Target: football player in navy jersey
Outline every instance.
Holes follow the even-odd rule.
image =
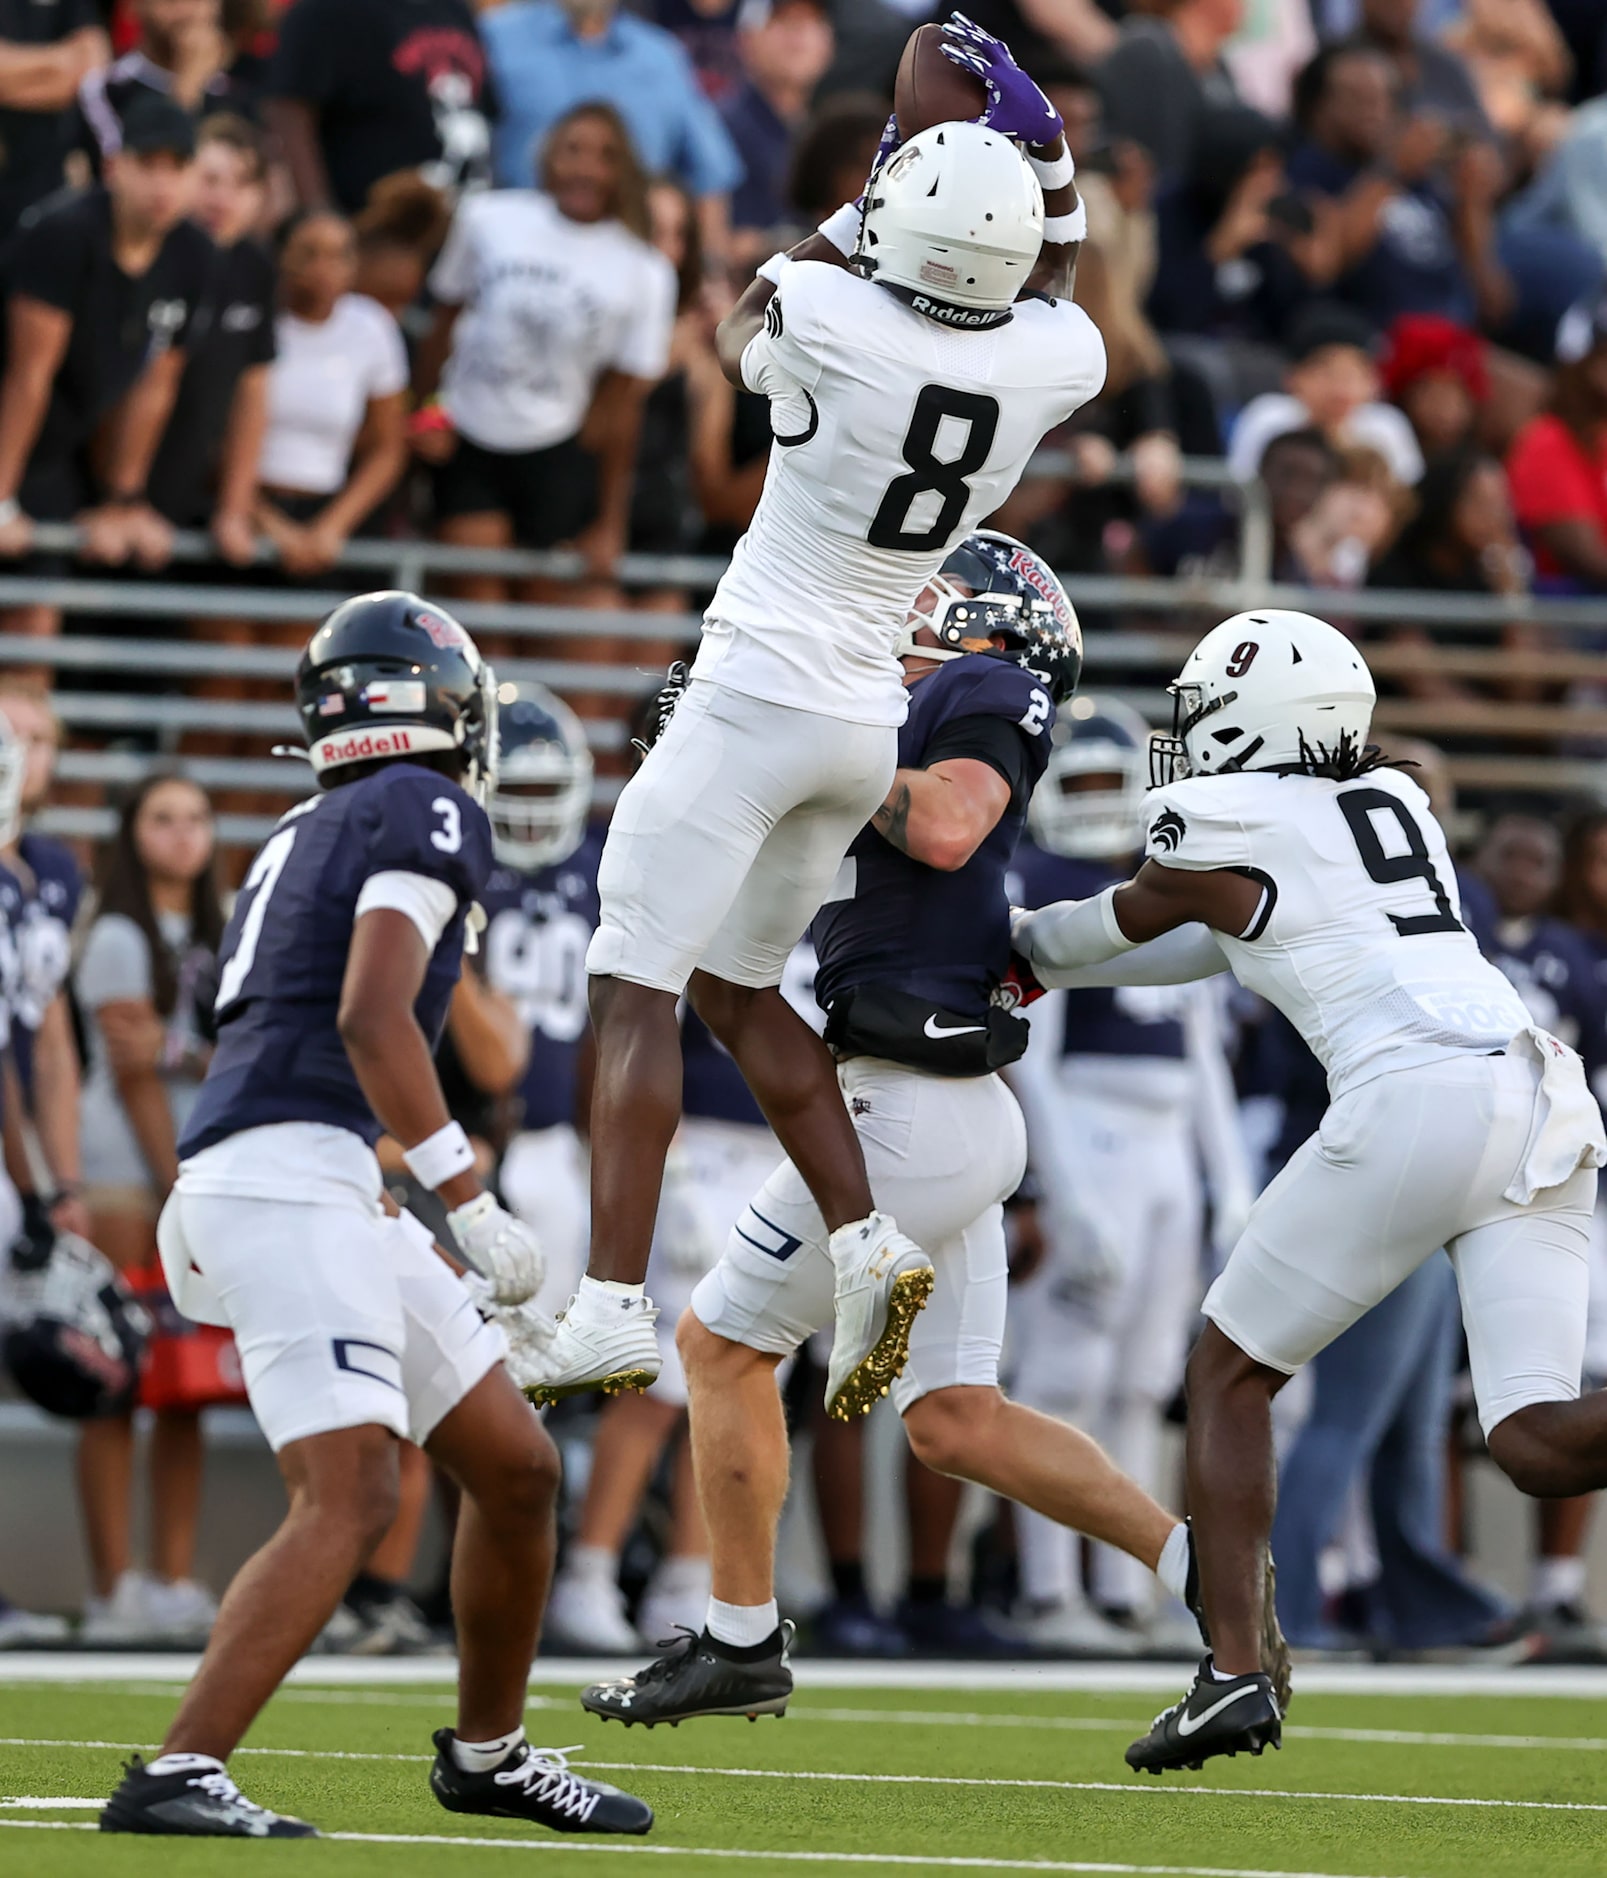
[[[59,729],[46,698],[32,689],[0,689],[0,925],[0,981],[9,1015],[16,1098],[8,1113],[30,1119],[52,1191],[35,1194],[36,1178],[15,1129],[7,1129],[6,1167],[29,1203],[30,1218],[64,1231],[87,1234],[90,1218],[79,1193],[79,1061],[65,986],[71,959],[71,931],[82,890],[82,878],[72,854],[62,843],[27,826],[50,794]]]
[[[583,1124],[591,1051],[584,955],[598,921],[597,869],[602,843],[600,831],[588,830],[594,769],[584,730],[570,708],[539,683],[522,682],[499,687],[499,767],[488,801],[496,863],[479,899],[488,921],[482,950],[486,976],[491,986],[513,1002],[531,1035],[530,1058],[519,1088],[520,1118],[502,1161],[498,1182],[512,1211],[536,1230],[547,1268],[537,1304],[549,1313],[564,1307],[584,1269],[588,1214],[584,1151],[576,1127]]]
[[[1220,988],[1189,984],[1057,992],[1034,1013],[1032,1046],[1011,1079],[1026,1115],[1050,1258],[1017,1295],[1014,1394],[1028,1405],[1084,1428],[1149,1492],[1159,1490],[1164,1412],[1181,1381],[1188,1337],[1202,1292],[1202,1153],[1210,1175],[1219,1240],[1236,1238],[1254,1194],[1222,1041]],[[1128,875],[1142,848],[1150,734],[1142,718],[1118,701],[1084,694],[1061,716],[1011,880],[1012,899],[1026,908],[1089,895]],[[1130,1653],[1140,1639],[1090,1611],[1083,1596],[1079,1540],[1061,1524],[1024,1509],[1017,1515],[1027,1636],[1041,1646],[1109,1654]],[[1150,1601],[1152,1580],[1130,1556],[1101,1547],[1094,1554],[1093,1591],[1097,1604],[1136,1621]]]
[[[1083,1433],[1006,1400],[996,1385],[1006,1310],[1007,1266],[1002,1207],[1024,1173],[1027,1140],[1020,1111],[997,1071],[1022,1055],[1028,1024],[998,997],[1010,960],[1006,872],[1044,765],[1056,706],[1072,695],[1081,665],[1080,631],[1055,575],[1021,543],[987,532],[968,537],[922,593],[901,641],[910,712],[899,736],[899,766],[882,807],[854,841],[811,933],[820,959],[815,991],[878,1204],[894,1207],[934,1258],[933,1297],[912,1328],[907,1369],[889,1382],[914,1454],[934,1470],[971,1479],[1132,1551],[1183,1595],[1189,1566],[1187,1530],[1121,1474]],[[713,1590],[706,1627],[628,1680],[595,1684],[581,1698],[591,1712],[650,1724],[707,1714],[783,1713],[793,1685],[773,1588],[774,1537],[788,1478],[786,1434],[775,1378],[779,1364],[832,1318],[833,1274],[826,1224],[794,1165],[784,1161],[743,1211],[719,1264],[697,1288],[678,1335],[691,1395],[694,1460],[712,1549]]]
[[[463,1490],[452,1567],[460,1662],[458,1727],[437,1730],[430,1788],[448,1810],[531,1820],[560,1830],[646,1832],[653,1815],[635,1798],[583,1780],[523,1738],[524,1696],[551,1568],[558,1461],[551,1442],[504,1368],[508,1336],[532,1327],[517,1309],[540,1285],[536,1239],[482,1187],[464,1129],[450,1120],[432,1057],[458,976],[473,905],[492,867],[492,834],[481,800],[496,765],[496,696],[491,675],[464,629],[434,604],[394,591],[348,600],[316,632],[297,669],[297,699],[320,792],[287,813],[251,865],[223,940],[212,1066],[178,1146],[181,1169],[158,1230],[165,1275],[180,1310],[234,1331],[251,1405],[279,1461],[291,1499],[286,1521],[229,1587],[201,1665],[153,1763],[134,1760],[101,1817],[102,1830],[264,1838],[306,1837],[315,1828],[259,1807],[241,1795],[223,1766],[244,1731],[321,1629],[395,1515],[399,1440],[417,1441]],[[473,1283],[462,1282],[415,1220],[385,1209],[374,1145],[383,1131],[399,1143],[417,1184],[438,1194]]]

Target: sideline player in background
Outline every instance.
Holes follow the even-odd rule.
[[[1016,916],[1015,944],[1042,982],[1099,982],[1090,974],[1152,964],[1160,982],[1207,975],[1222,964],[1288,1016],[1326,1067],[1333,1100],[1319,1129],[1264,1191],[1204,1307],[1208,1323],[1189,1361],[1188,1484],[1211,1648],[1189,1692],[1128,1749],[1129,1765],[1157,1773],[1280,1742],[1282,1703],[1259,1665],[1265,1563],[1276,1494],[1270,1406],[1287,1379],[1444,1245],[1457,1272],[1479,1413],[1491,1455],[1522,1491],[1551,1498],[1607,1485],[1607,1394],[1579,1395],[1589,1281],[1588,1231],[1607,1140],[1578,1055],[1540,1027],[1464,926],[1444,836],[1421,789],[1367,743],[1376,693],[1362,655],[1331,625],[1305,614],[1271,611],[1239,615],[1205,635],[1174,683],[1175,734],[1152,745],[1162,786],[1151,797],[1146,861],[1135,878],[1087,899]]]
[[[891,1389],[915,1457],[937,1471],[967,1478],[1131,1550],[1184,1596],[1189,1566],[1187,1529],[1121,1475],[1085,1434],[1006,1400],[996,1384],[1009,1287],[1002,1204],[1017,1188],[1026,1163],[1026,1126],[999,1071],[1025,1050],[1028,1024],[997,999],[1009,962],[1007,869],[1045,760],[1056,705],[1072,695],[1081,665],[1081,636],[1062,588],[1038,557],[1007,537],[985,531],[966,540],[924,590],[901,644],[911,709],[899,737],[900,765],[882,806],[853,843],[812,931],[819,957],[817,994],[874,1191],[915,1221],[938,1266],[933,1300],[912,1329],[909,1368]],[[712,1714],[783,1713],[791,1692],[790,1637],[773,1597],[774,1539],[788,1480],[787,1438],[776,1380],[777,1367],[830,1318],[833,1276],[827,1228],[796,1168],[785,1162],[753,1198],[679,1328],[691,1397],[694,1458],[712,1548],[713,1590],[706,1626],[630,1679],[594,1685],[581,1698],[591,1712],[646,1724]]]
[[[552,1443],[502,1367],[508,1341],[475,1307],[517,1333],[529,1323],[516,1310],[540,1285],[540,1253],[532,1235],[482,1188],[465,1131],[450,1119],[431,1056],[460,970],[470,910],[491,868],[491,830],[480,800],[496,764],[496,698],[491,674],[461,626],[433,604],[395,591],[348,600],[316,632],[297,669],[297,701],[321,791],[288,812],[252,864],[225,935],[217,1000],[218,1047],[179,1147],[180,1173],[159,1228],[164,1270],[180,1310],[234,1330],[252,1408],[279,1461],[291,1499],[286,1521],[230,1585],[201,1665],[153,1762],[135,1757],[100,1819],[104,1831],[268,1838],[309,1837],[315,1828],[247,1801],[223,1767],[242,1734],[320,1631],[395,1516],[399,1439],[416,1440],[462,1489],[451,1580],[460,1656],[458,1727],[437,1730],[430,1788],[448,1810],[530,1820],[566,1831],[646,1832],[653,1816],[642,1802],[569,1773],[562,1754],[531,1749],[522,1728],[527,1679],[551,1572],[558,1463]],[[416,1220],[386,1213],[374,1143],[383,1130],[401,1145],[416,1182],[437,1194],[476,1283],[461,1283]]]
[[[1054,993],[1034,1010],[1032,1044],[1011,1079],[1026,1116],[1048,1257],[1019,1288],[1012,1323],[1013,1394],[1023,1403],[1085,1429],[1144,1490],[1163,1499],[1161,1439],[1166,1410],[1180,1386],[1203,1283],[1204,1172],[1209,1174],[1218,1242],[1233,1244],[1254,1192],[1223,1045],[1219,987],[1135,986]],[[1150,732],[1142,718],[1117,700],[1083,693],[1062,713],[1013,870],[1011,897],[1027,908],[1088,895],[1130,874],[1143,849]],[[1092,1559],[1093,1611],[1083,1593],[1080,1537],[1024,1508],[1016,1516],[1027,1638],[1036,1646],[1121,1655],[1141,1647],[1154,1581],[1130,1555],[1099,1546]],[[1150,1647],[1198,1641],[1192,1621],[1171,1623],[1163,1606]]]
[[[716,336],[721,366],[732,383],[769,395],[775,442],[761,505],[711,603],[689,689],[615,811],[601,869],[602,922],[588,957],[599,1062],[592,1118],[592,1247],[589,1271],[553,1342],[542,1400],[594,1387],[646,1386],[660,1366],[645,1278],[663,1163],[680,1114],[680,1060],[675,1004],[683,990],[737,1063],[826,1221],[837,1288],[827,1407],[842,1419],[865,1411],[903,1365],[911,1321],[932,1287],[932,1261],[876,1206],[828,1053],[778,991],[787,957],[822,901],[848,845],[887,795],[905,706],[895,649],[909,609],[952,549],[1009,494],[1042,436],[1100,390],[1106,365],[1099,333],[1067,296],[1084,223],[1058,113],[997,40],[951,21],[948,41],[985,75],[991,103],[981,122],[932,126],[897,149],[895,126],[865,194],[787,255],[767,262]]]

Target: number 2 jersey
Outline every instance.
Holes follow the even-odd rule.
[[[1442,832],[1420,787],[1399,770],[1380,769],[1348,781],[1254,772],[1188,779],[1151,792],[1146,855],[1167,868],[1238,871],[1260,884],[1264,895],[1256,920],[1244,935],[1214,934],[1238,981],[1282,1011],[1322,1063],[1333,1099],[1379,1075],[1456,1055],[1496,1052],[1534,1022],[1521,999],[1461,922],[1457,881]]]
[[[746,386],[769,397],[774,441],[761,502],[709,606],[694,674],[741,693],[853,722],[897,726],[906,710],[895,646],[908,612],[951,549],[1002,504],[1045,433],[1098,393],[1105,378],[1104,342],[1080,306],[1035,296],[1016,303],[1007,322],[971,332],[941,325],[855,273],[824,262],[788,262],[765,322],[741,357]]]
[[[492,840],[486,812],[456,783],[417,764],[393,763],[315,796],[288,812],[252,863],[223,938],[217,1008],[218,1039],[207,1077],[177,1148],[181,1161],[243,1130],[287,1122],[322,1123],[345,1129],[372,1146],[383,1132],[358,1084],[338,1029],[337,1016],[353,929],[366,906],[415,902],[441,925],[413,1011],[432,1047],[441,1033],[460,970],[467,913],[492,869]]]

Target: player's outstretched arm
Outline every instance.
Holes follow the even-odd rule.
[[[1192,924],[1235,935],[1247,934],[1260,916],[1265,889],[1258,881],[1229,870],[1186,870],[1147,860],[1133,880],[1117,885],[1086,901],[1058,903],[1016,920],[1012,942],[1046,986],[1068,983],[1066,975],[1116,959]],[[1184,979],[1208,974],[1190,969]]]

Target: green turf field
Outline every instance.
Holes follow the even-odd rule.
[[[783,1721],[710,1721],[650,1732],[594,1721],[549,1681],[533,1695],[528,1734],[541,1745],[578,1745],[575,1761],[644,1795],[658,1812],[647,1840],[561,1838],[508,1822],[457,1819],[436,1807],[425,1784],[430,1730],[450,1718],[449,1692],[412,1686],[292,1687],[273,1703],[232,1769],[258,1801],[311,1817],[331,1836],[325,1842],[279,1845],[100,1838],[81,1829],[96,1816],[88,1807],[15,1806],[15,1800],[91,1800],[111,1789],[123,1748],[155,1742],[175,1698],[173,1685],[8,1683],[0,1661],[0,1873],[42,1878],[314,1873],[332,1877],[501,1874],[555,1861],[583,1878],[633,1878],[695,1870],[907,1872],[952,1870],[1418,1878],[1599,1878],[1607,1866],[1607,1726],[1603,1703],[1526,1694],[1522,1671],[1513,1674],[1511,1695],[1299,1695],[1282,1754],[1210,1763],[1203,1773],[1142,1780],[1126,1771],[1121,1751],[1160,1703],[1153,1694],[809,1687],[805,1662],[793,1711]]]

